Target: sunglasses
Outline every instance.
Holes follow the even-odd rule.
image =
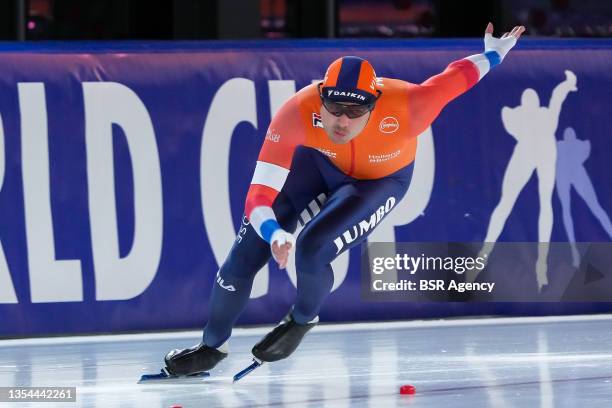
[[[376,90],[378,94],[375,100],[368,104],[362,105],[347,105],[331,101],[324,98],[321,92],[321,83],[318,86],[322,104],[327,111],[334,116],[339,117],[345,114],[348,118],[353,119],[360,117],[366,114],[374,109],[376,102],[382,93],[380,90]]]
[[[326,110],[333,115],[339,117],[344,114],[350,119],[354,119],[362,116],[368,113],[374,108],[374,104],[362,105],[346,105],[339,103],[328,101],[322,98],[322,103]]]

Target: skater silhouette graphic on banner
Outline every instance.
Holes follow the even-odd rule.
[[[562,105],[570,92],[577,91],[576,77],[573,72],[565,70],[566,79],[555,87],[548,106],[541,106],[539,97],[536,91],[530,88],[524,90],[521,97],[521,104],[513,108],[507,106],[502,108],[501,116],[505,130],[517,141],[503,178],[501,197],[491,216],[481,254],[490,253],[499,237],[520,193],[535,171],[538,179],[539,203],[538,234],[538,243],[548,243],[552,232],[553,220],[552,195],[554,191],[557,150],[555,135]],[[539,245],[538,257],[536,265],[536,277],[539,290],[548,283],[547,274],[547,265],[548,249],[546,245]]]
[[[584,163],[590,155],[591,149],[590,141],[577,139],[575,130],[571,127],[567,127],[563,133],[563,139],[557,142],[557,148],[558,152],[556,185],[559,198],[561,202],[563,214],[563,222],[572,250],[572,263],[577,268],[580,263],[580,257],[576,247],[573,221],[571,213],[571,188],[573,187],[577,194],[582,198],[612,240],[612,224],[609,217],[599,202],[593,185],[584,167]]]

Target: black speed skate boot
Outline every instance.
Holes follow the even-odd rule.
[[[228,355],[226,343],[218,348],[209,347],[202,342],[190,348],[180,350],[176,349],[169,352],[165,357],[166,369],[169,374],[176,376],[189,376],[208,371],[213,368]]]
[[[305,324],[298,324],[293,318],[290,311],[289,314],[269,333],[259,342],[253,347],[252,352],[256,358],[264,362],[274,362],[288,357],[297,349],[305,334],[319,322],[318,316],[311,321]]]

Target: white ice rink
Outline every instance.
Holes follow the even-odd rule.
[[[231,381],[232,375],[250,363],[250,349],[269,328],[237,329],[230,343],[230,356],[213,371],[211,377],[198,384],[136,384],[141,374],[159,372],[165,352],[173,348],[187,347],[198,342],[200,332],[0,341],[0,386],[77,386],[77,403],[0,403],[2,407],[167,407],[291,406],[368,407],[573,407],[612,407],[612,315],[541,318],[506,318],[342,325],[321,325],[309,333],[296,353],[287,360],[265,365],[234,385]],[[412,396],[398,395],[401,384],[414,384],[417,392]]]

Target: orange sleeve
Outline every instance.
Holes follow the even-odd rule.
[[[266,133],[264,141],[259,154],[257,164],[245,203],[245,212],[248,218],[251,219],[251,213],[254,208],[262,206],[270,207],[281,189],[288,174],[296,147],[304,143],[306,136],[305,132],[306,128],[302,122],[302,117],[299,105],[299,100],[295,95],[282,106],[274,116]]]

